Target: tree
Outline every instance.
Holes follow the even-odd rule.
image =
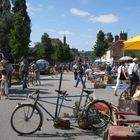
[[[108,43],[113,42],[113,38],[114,39],[110,31],[108,34],[107,32],[107,41]]]
[[[53,45],[52,44],[51,39],[47,33],[44,33],[41,38],[41,42],[36,43],[35,45],[35,49],[37,57],[38,58],[42,58],[47,60],[52,65],[56,63],[57,62],[66,62],[73,61],[76,56],[80,54],[79,53],[77,49],[70,49],[68,45],[64,43],[64,45],[60,40],[60,43],[56,45],[51,46]]]
[[[71,55],[71,59],[74,60],[80,56],[80,54],[78,50],[79,49],[73,48],[71,48],[70,51]]]
[[[101,30],[100,30],[97,35],[97,39],[96,43],[93,48],[93,55],[96,57],[100,58],[101,60],[101,58],[106,52],[108,48],[109,47],[106,39],[105,36],[104,32]]]
[[[46,33],[44,33],[41,38],[41,42],[43,49],[42,47],[43,51],[43,55],[44,59],[45,59],[51,63],[52,61],[53,47],[52,49],[51,39],[50,39],[48,34]]]
[[[3,52],[6,57],[9,55],[10,51],[9,43],[9,39],[8,35],[12,27],[12,20],[13,16],[11,12],[11,7],[10,0],[3,0],[3,1],[1,0],[0,3],[0,48],[2,52]]]
[[[9,37],[10,41],[9,40],[9,44],[11,48],[12,55],[17,58],[19,58],[24,55],[25,56],[29,55],[28,54],[30,39],[31,27],[31,23],[30,19],[26,10],[27,9],[26,2],[25,0],[12,0],[13,8],[12,8],[14,16],[13,27],[11,30]]]
[[[11,31],[9,37],[9,44],[11,48],[11,52],[14,58],[22,58],[20,57],[24,55],[22,54],[27,54],[28,51],[27,48],[23,47],[24,45],[24,41],[23,37],[24,37],[23,31],[24,33],[24,28],[22,28],[23,26],[23,18],[21,14],[22,13],[17,13],[19,14],[16,14],[14,22],[14,27]]]
[[[64,60],[62,61],[67,62],[71,61],[71,55],[69,46],[66,45],[66,47],[64,44],[63,49],[63,53],[64,51],[63,58]]]
[[[61,43],[58,45],[57,45],[55,53],[56,59],[57,57],[57,62],[65,62],[64,59],[64,49]]]
[[[34,47],[34,49],[36,53],[36,59],[40,59],[40,58],[44,59],[43,54],[44,54],[44,50],[41,43],[39,42],[37,42]]]

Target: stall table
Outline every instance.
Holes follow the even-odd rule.
[[[133,134],[135,133],[131,131],[133,130],[129,127],[121,126],[110,126],[108,130],[108,140],[140,140],[140,134]]]

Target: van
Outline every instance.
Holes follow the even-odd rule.
[[[43,59],[40,59],[36,61],[37,64],[39,68],[40,72],[40,74],[46,74],[47,70],[47,69],[49,66],[49,62]]]

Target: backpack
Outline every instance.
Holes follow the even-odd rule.
[[[82,65],[80,65],[79,68],[79,73],[80,75],[84,75],[84,69]]]

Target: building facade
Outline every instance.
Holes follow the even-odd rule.
[[[101,58],[101,60],[105,60],[105,61],[110,63],[113,64],[113,61],[118,61],[120,57],[122,57],[124,53],[123,48],[124,46],[123,41],[127,40],[127,33],[125,32],[120,32],[120,33],[119,37],[117,34],[115,37],[115,41],[109,44],[109,48],[105,55]]]

